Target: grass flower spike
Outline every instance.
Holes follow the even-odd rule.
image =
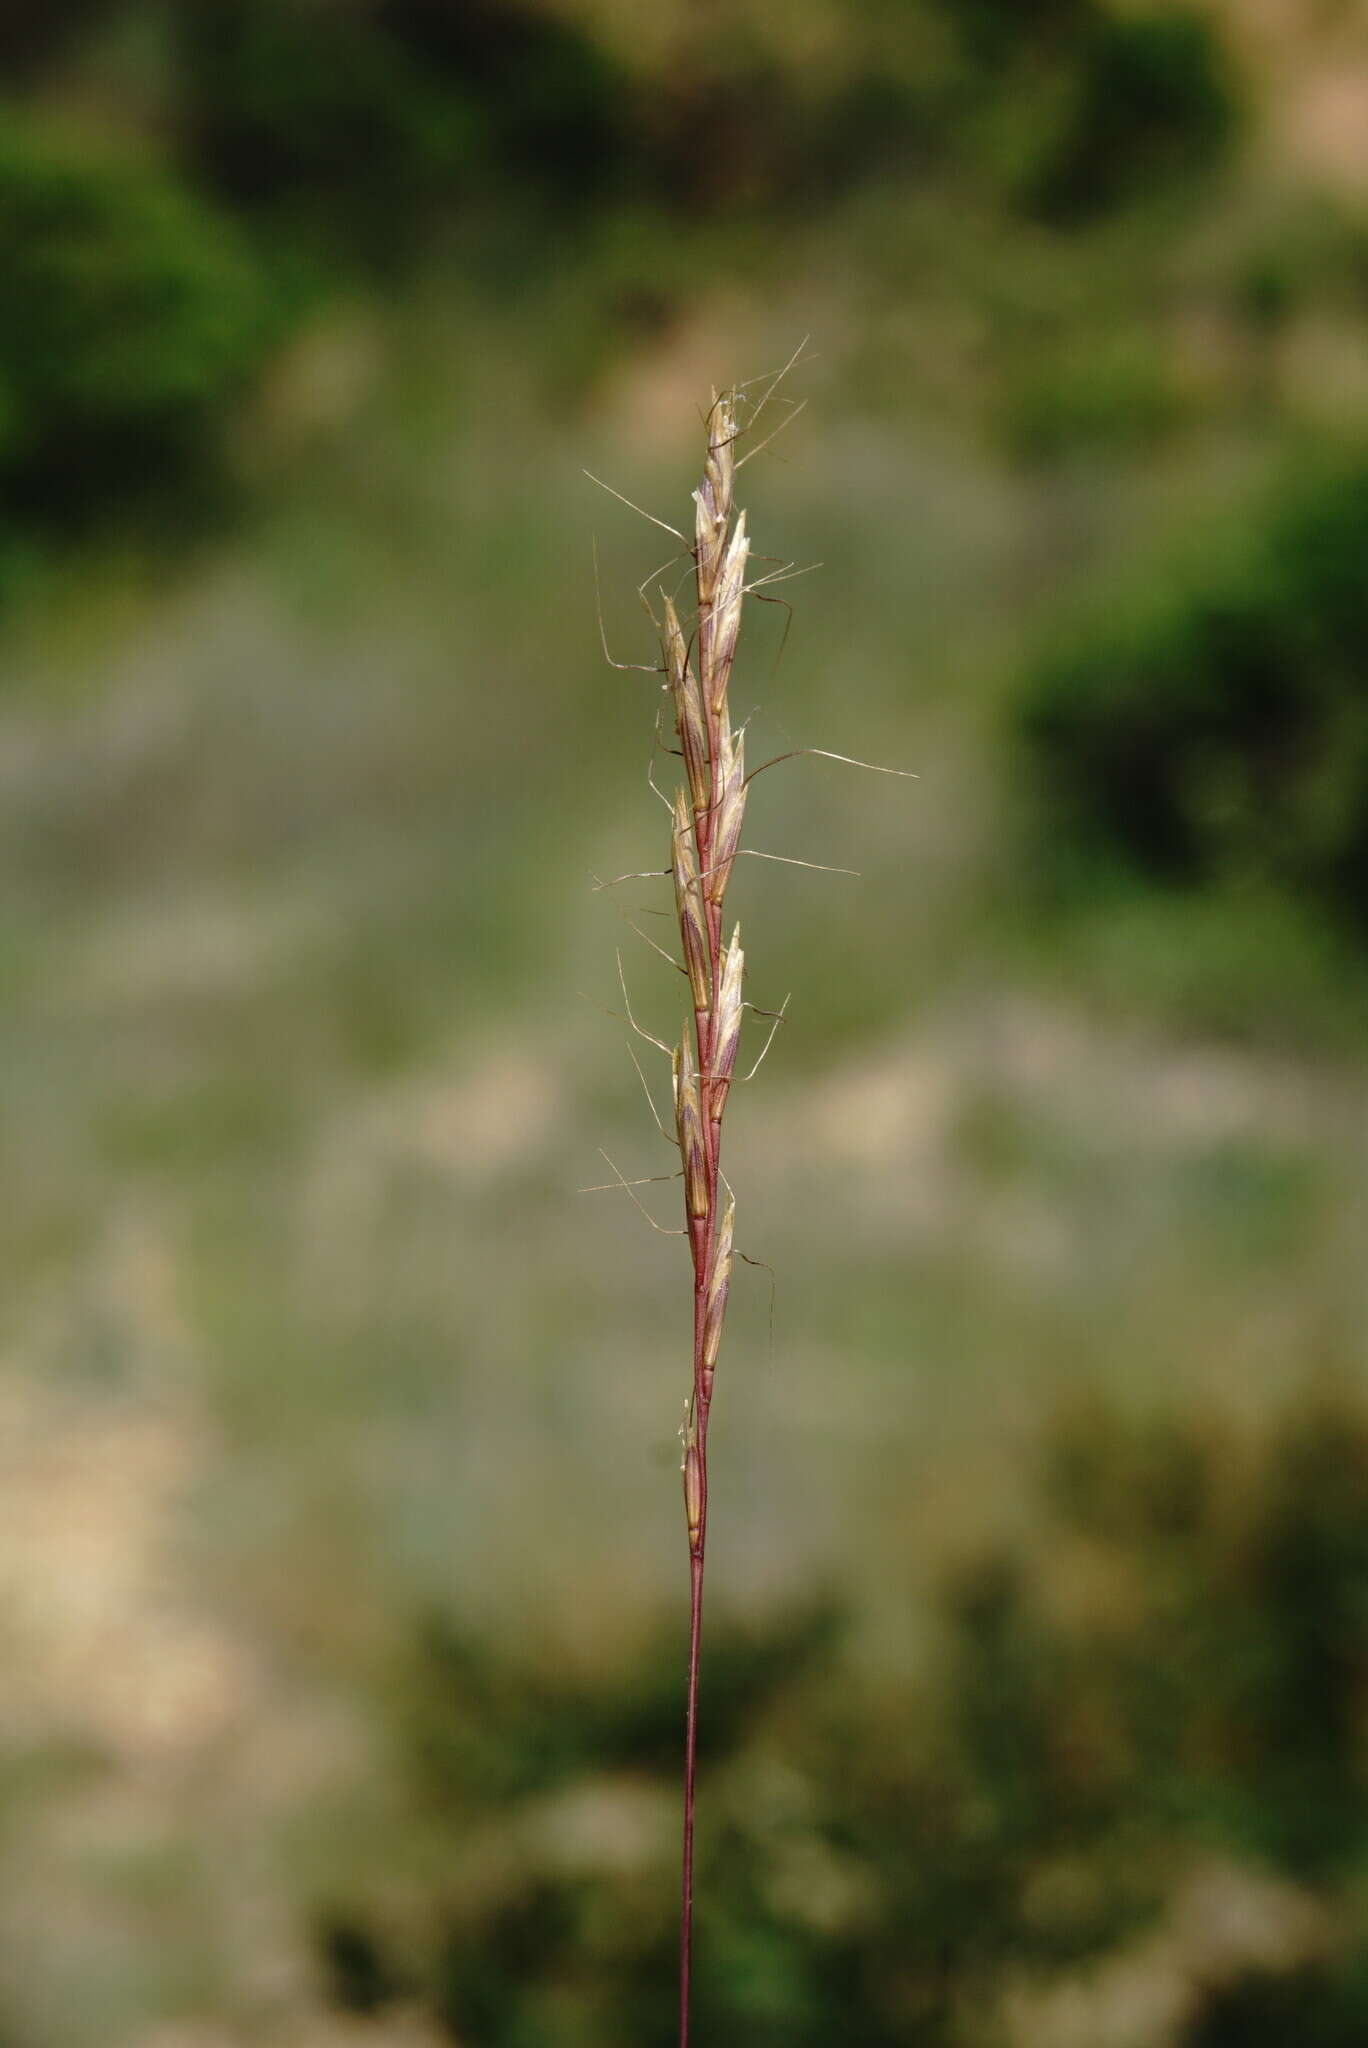
[[[731,728],[727,691],[741,627],[749,550],[744,513],[733,510],[739,399],[731,392],[715,399],[709,414],[704,476],[695,496],[694,580],[696,608],[692,653],[673,601],[663,601],[662,657],[687,785],[674,796],[672,868],[682,952],[695,1012],[674,1060],[677,1129],[694,1274],[693,1372],[684,1450],[683,1479],[691,1574],[691,1614],[686,1749],[680,1976],[680,2042],[688,2041],[691,1957],[694,1800],[700,1635],[708,1502],[708,1427],[732,1270],[735,1203],[728,1192],[723,1213],[719,1200],[722,1119],[740,1042],[744,961],[738,928],[725,949],[722,938],[724,897],[740,841],[746,796],[743,737]]]
[[[688,2048],[692,1943],[694,1817],[702,1602],[707,1538],[709,1419],[733,1273],[735,1204],[721,1171],[722,1123],[736,1070],[743,1022],[745,962],[738,925],[724,944],[724,900],[741,844],[748,786],[744,734],[731,725],[729,686],[748,594],[791,573],[788,565],[747,585],[750,549],[745,512],[734,505],[738,438],[755,425],[780,380],[776,377],[753,406],[740,388],[714,397],[709,413],[703,478],[694,494],[693,618],[682,620],[674,601],[662,592],[660,672],[671,700],[684,781],[669,801],[672,841],[670,863],[682,959],[674,963],[688,980],[693,1012],[671,1056],[675,1120],[694,1293],[692,1375],[683,1434],[682,1474],[691,1589],[684,1784],[679,2041]],[[762,766],[812,753],[860,767],[875,766],[821,749],[797,748]],[[771,1016],[770,1034],[745,1079],[756,1073],[784,1011]],[[667,1049],[638,1025],[626,1000],[627,1018],[635,1034]]]

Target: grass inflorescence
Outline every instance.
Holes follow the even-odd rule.
[[[739,922],[726,934],[726,892],[741,845],[749,783],[760,768],[747,772],[744,729],[732,726],[729,688],[746,599],[793,572],[790,563],[748,582],[752,552],[745,511],[734,502],[738,470],[773,437],[767,432],[738,456],[738,446],[755,428],[789,365],[752,401],[742,385],[714,394],[705,418],[707,442],[703,476],[695,491],[692,539],[670,526],[691,559],[695,606],[687,626],[672,596],[659,592],[660,616],[646,603],[660,637],[660,665],[673,713],[681,780],[672,797],[659,792],[671,817],[670,865],[682,958],[672,961],[689,985],[689,1008],[674,1048],[650,1039],[671,1061],[674,1119],[693,1281],[692,1375],[683,1430],[683,1489],[690,1564],[691,1608],[685,1751],[680,1966],[680,2044],[688,2041],[693,1911],[693,1852],[701,1625],[709,1498],[709,1421],[735,1256],[735,1200],[721,1168],[723,1122],[737,1063],[743,1022],[745,963]],[[767,1052],[784,1011],[757,1013],[772,1020],[753,1073]],[[819,753],[837,761],[851,758],[806,748],[788,753]],[[642,1033],[627,1002],[632,1030]]]

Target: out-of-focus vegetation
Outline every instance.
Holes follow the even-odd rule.
[[[809,760],[764,775],[750,805],[756,847],[858,867],[860,880],[743,863],[753,1000],[790,1013],[735,1122],[742,1247],[777,1273],[740,1275],[716,1447],[714,1634],[705,1659],[700,2037],[978,2048],[1348,2048],[1365,2030],[1368,1091],[1366,1087],[1368,62],[1357,12],[1090,0],[564,0],[57,1],[0,22],[0,968],[0,1261],[0,1652],[0,2038],[11,2048],[643,2045],[671,2038],[681,1641],[678,1249],[584,1183],[667,1170],[617,1037],[614,945],[637,943],[588,879],[652,868],[661,852],[645,769],[655,685],[600,664],[590,526],[612,653],[652,659],[632,585],[659,560],[647,529],[582,478],[585,465],[672,523],[685,514],[707,382],[780,363],[810,327],[809,414],[744,474],[757,547],[824,568],[746,630],[757,759],[809,743],[919,771],[904,785]],[[666,1033],[679,991],[646,949],[627,954],[634,1004]]]
[[[7,436],[31,486],[81,521],[99,504],[109,513],[173,461],[195,503],[207,479],[185,463],[188,445],[203,455],[267,343],[331,291],[427,258],[453,239],[492,287],[525,288],[527,264],[600,263],[604,225],[627,206],[646,212],[662,238],[721,215],[751,232],[710,242],[709,259],[739,284],[755,239],[789,208],[817,209],[880,173],[997,181],[999,202],[1068,222],[1106,212],[1218,158],[1235,106],[1213,31],[1201,13],[1171,6],[1117,18],[1091,1],[1039,10],[861,5],[846,12],[834,63],[809,57],[763,12],[718,36],[690,37],[683,21],[650,60],[578,20],[520,0],[484,0],[451,11],[382,0],[73,5],[11,32],[14,69],[74,102],[123,87],[122,145],[102,149],[43,115],[9,119],[1,169],[9,285],[3,341]],[[687,281],[652,263],[618,309],[653,326],[681,307]],[[1137,411],[1124,374],[1115,410]]]
[[[39,518],[56,539],[98,517],[118,517],[153,484],[174,484],[182,500],[204,481],[200,458],[269,340],[268,301],[262,276],[238,227],[217,208],[169,174],[119,156],[92,157],[88,145],[46,132],[42,123],[9,116],[0,132],[0,319],[5,333],[0,454],[11,521]]]
[[[1221,881],[1278,883],[1360,927],[1368,903],[1368,703],[1362,656],[1368,638],[1368,469],[1361,464],[1322,475],[1293,474],[1267,508],[1207,550],[1207,560],[1146,579],[1131,601],[1113,602],[1097,625],[1043,663],[1025,702],[1026,727],[1045,773],[1053,839],[1063,867],[1086,886],[1097,883],[1118,859],[1172,884],[1190,887]]]
[[[907,2043],[1052,2038],[1050,2012],[1070,1983],[1097,2040],[1120,2039],[1141,1958],[1164,1984],[1171,2038],[1193,2048],[1303,2019],[1310,2039],[1349,2048],[1365,2022],[1363,1929],[1355,1897],[1368,1799],[1359,1728],[1368,1654],[1368,1440],[1360,1407],[1325,1399],[1243,1439],[1201,1423],[1126,1423],[1093,1407],[1066,1415],[1045,1445],[1046,1496],[1035,1540],[962,1563],[943,1591],[928,1675],[915,1689],[854,1692],[824,1611],[716,1645],[711,1656],[700,2012],[711,2028],[766,2043]],[[414,1999],[459,2040],[669,2044],[675,2023],[670,1879],[677,1716],[669,1643],[654,1643],[594,1684],[549,1681],[526,1656],[426,1629],[391,1694],[395,1779],[413,1837],[450,1877],[437,1909],[381,1870],[339,1891],[317,1933],[333,1999],[370,2015]],[[1184,1915],[1228,1924],[1206,1957],[1190,1945]]]

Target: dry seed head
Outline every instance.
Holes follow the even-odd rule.
[[[674,807],[674,849],[672,866],[677,912],[684,954],[695,1010],[706,1011],[711,1007],[710,974],[694,830],[683,788],[676,792]]]
[[[709,642],[709,694],[713,713],[720,716],[725,710],[726,694],[740,626],[749,546],[743,509],[738,515],[735,527],[723,557],[714,595]]]
[[[673,1057],[677,1131],[685,1182],[687,1216],[696,1221],[706,1216],[708,1208],[708,1188],[699,1081],[690,1028],[686,1025],[680,1044]]]
[[[707,890],[711,901],[720,905],[725,892],[732,862],[739,846],[746,799],[743,732],[731,733],[723,730],[720,744],[718,812],[711,847],[710,871],[707,877]]]
[[[735,1203],[730,1194],[713,1249],[709,1270],[703,1350],[703,1387],[705,1398],[711,1398],[712,1385],[727,1305],[732,1267]]]
[[[687,645],[673,601],[666,596],[664,646],[667,674],[675,711],[676,722],[695,812],[705,811],[711,795],[707,732],[700,686],[689,659]]]
[[[742,1017],[742,984],[744,957],[740,943],[740,929],[738,922],[724,960],[719,995],[716,1032],[713,1042],[711,1076],[717,1083],[730,1081],[738,1051]]]

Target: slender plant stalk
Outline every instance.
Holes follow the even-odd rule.
[[[728,689],[746,596],[792,573],[792,564],[746,584],[750,549],[744,513],[733,504],[739,434],[753,429],[779,382],[801,353],[801,348],[752,407],[740,387],[714,396],[706,421],[707,446],[703,477],[694,494],[694,540],[677,533],[692,556],[696,606],[692,632],[687,636],[673,600],[662,592],[661,667],[672,702],[683,781],[673,797],[671,864],[683,959],[674,963],[688,979],[692,1007],[672,1057],[675,1133],[680,1155],[694,1292],[692,1381],[684,1429],[683,1486],[690,1561],[690,1617],[684,1779],[679,1995],[679,2048],[688,2048],[692,1959],[694,1830],[701,1633],[709,1493],[708,1446],[710,1410],[733,1264],[735,1204],[721,1170],[722,1123],[737,1063],[742,1018],[744,963],[738,924],[724,944],[724,904],[731,871],[739,852],[748,782],[763,769],[805,754],[901,778],[909,773],[812,746],[789,750],[746,775],[744,733],[731,728]],[[761,1060],[777,1027],[782,1008],[773,1021]]]
[[[692,1390],[685,1430],[683,1478],[691,1585],[685,1757],[680,1958],[680,2044],[688,2048],[692,1951],[694,1830],[700,1654],[708,1505],[708,1434],[714,1379],[732,1272],[734,1203],[729,1194],[722,1212],[721,1144],[723,1119],[740,1039],[744,961],[737,926],[728,945],[723,942],[725,892],[740,839],[746,792],[743,736],[730,728],[728,686],[746,592],[748,546],[744,512],[734,513],[736,398],[724,393],[710,407],[704,476],[694,496],[696,625],[691,651],[672,603],[666,602],[662,649],[687,783],[674,797],[672,867],[684,962],[693,1004],[674,1057],[674,1097],[694,1283]]]
[[[779,380],[776,376],[757,405],[750,406],[739,389],[714,396],[707,418],[707,448],[702,480],[694,493],[693,541],[681,535],[693,561],[694,616],[687,634],[673,599],[662,593],[661,664],[674,713],[683,780],[673,797],[671,865],[682,955],[678,965],[689,983],[690,1008],[672,1058],[675,1135],[679,1147],[694,1294],[692,1381],[683,1434],[683,1485],[690,1564],[690,1616],[684,1778],[679,1990],[679,2048],[688,2048],[692,1957],[694,1832],[701,1633],[709,1493],[708,1448],[710,1409],[732,1274],[735,1204],[721,1170],[722,1127],[742,1032],[744,962],[738,924],[724,941],[725,894],[740,844],[748,784],[743,733],[732,729],[728,689],[745,600],[751,589],[788,572],[783,570],[747,586],[749,550],[745,513],[733,504],[741,412],[752,429]]]

